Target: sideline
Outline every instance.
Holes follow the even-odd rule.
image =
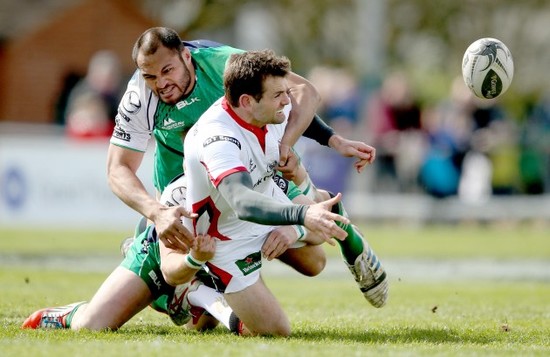
[[[383,259],[383,263],[391,280],[428,282],[457,281],[463,280],[474,281],[488,280],[497,281],[535,281],[550,282],[550,261],[542,260],[506,260],[484,259],[437,260],[399,259]],[[121,257],[117,255],[71,256],[61,256],[0,254],[0,267],[57,270],[75,272],[102,272],[109,273],[120,263]],[[301,277],[289,267],[278,261],[268,262],[264,260],[263,271],[264,276],[291,277]],[[329,258],[325,269],[318,278],[332,279],[339,276],[345,276],[349,273],[343,262],[337,258]]]

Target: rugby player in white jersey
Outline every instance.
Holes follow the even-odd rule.
[[[192,221],[184,220],[195,234],[208,236],[215,240],[216,248],[213,258],[202,262],[191,254],[187,255],[160,245],[163,276],[174,284],[184,283],[187,279],[181,268],[181,259],[189,259],[198,268],[205,264],[220,290],[235,313],[253,335],[268,335],[289,336],[290,324],[280,305],[261,279],[262,250],[269,234],[280,225],[293,225],[298,233],[305,229],[327,241],[333,238],[344,240],[348,234],[335,223],[350,224],[348,219],[331,211],[341,199],[341,194],[317,204],[293,204],[275,183],[274,178],[279,157],[279,144],[283,134],[287,116],[284,110],[291,102],[286,77],[290,70],[290,62],[284,57],[276,57],[272,51],[266,50],[232,55],[224,73],[225,96],[209,108],[189,131],[184,142],[187,191],[186,209],[196,215]]]

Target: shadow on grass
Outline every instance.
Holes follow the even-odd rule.
[[[318,341],[322,340],[327,341],[357,343],[416,343],[414,342],[434,344],[447,343],[461,343],[484,344],[494,342],[494,338],[478,334],[466,334],[453,329],[439,328],[423,328],[405,327],[405,328],[380,331],[376,330],[367,330],[363,332],[351,331],[346,331],[331,329],[322,329],[308,328],[308,330],[295,330],[291,338],[314,341]]]

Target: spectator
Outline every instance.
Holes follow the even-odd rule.
[[[95,137],[108,138],[112,133],[118,105],[121,95],[121,70],[118,57],[113,52],[102,50],[94,54],[89,63],[87,74],[74,88],[71,92],[68,99],[65,122],[68,135],[74,138],[91,138]]]
[[[520,168],[523,193],[531,194],[550,193],[550,94],[542,95],[537,102],[530,106],[527,110],[525,122],[522,128],[521,137],[521,151]]]
[[[408,80],[404,74],[399,71],[390,75],[385,79],[379,92],[374,94],[367,103],[365,123],[368,137],[367,141],[377,149],[377,159],[374,166],[376,170],[374,181],[374,191],[415,192],[419,190],[418,181],[419,168],[424,154],[426,137],[421,124],[421,109],[414,97]]]
[[[335,132],[345,137],[354,138],[362,141],[356,133],[360,95],[358,85],[354,77],[346,69],[333,67],[321,66],[314,68],[307,78],[317,87],[322,99],[318,112],[324,120],[333,128]],[[322,147],[310,140],[301,140],[298,147],[305,165],[315,184],[332,192],[345,192],[350,174],[351,168],[350,162],[352,159],[344,157],[326,147]]]
[[[430,144],[421,170],[421,181],[428,193],[436,197],[445,197],[457,194],[467,202],[484,202],[491,194],[505,194],[514,193],[517,188],[517,151],[515,129],[513,123],[509,121],[497,100],[483,100],[475,97],[464,84],[462,78],[457,78],[453,81],[449,99],[443,102],[425,117],[425,126],[427,130]]]

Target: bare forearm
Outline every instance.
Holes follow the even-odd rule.
[[[122,200],[127,205],[144,216],[151,220],[154,220],[155,212],[163,207],[156,199],[149,194],[141,181],[134,172],[128,168],[123,166],[120,166],[109,171],[108,178],[110,187],[114,194]]]
[[[290,79],[296,82],[291,89],[293,107],[290,113],[287,126],[283,137],[280,144],[292,147],[310,124],[316,111],[321,99],[319,93],[312,84],[303,78],[297,75],[295,75]]]
[[[167,256],[161,259],[161,269],[164,278],[167,283],[174,286],[186,283],[193,279],[194,275],[198,270],[187,266],[185,262],[187,254],[172,253]]]

